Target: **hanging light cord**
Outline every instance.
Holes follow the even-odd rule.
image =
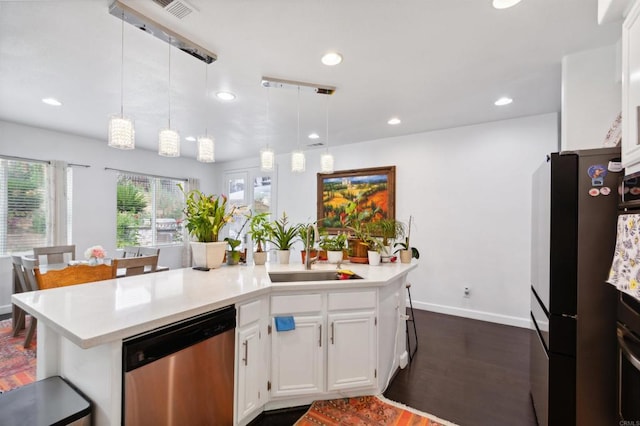
[[[265,135],[266,145],[267,151],[269,148],[269,126],[270,120],[269,122],[270,115],[269,117],[270,109],[270,89],[271,88],[267,87],[267,95],[266,112],[266,116]]]
[[[329,151],[329,97],[327,94],[326,101],[326,148],[327,154]]]
[[[298,86],[297,101],[297,137],[298,147],[301,151],[300,134],[300,86]]]
[[[168,128],[171,129],[171,42],[172,40],[170,36],[169,41],[169,57],[168,78],[168,91],[169,89],[168,98]]]
[[[205,108],[206,106],[207,101],[208,85],[208,67],[206,63],[205,64]],[[205,137],[208,136],[208,129],[206,117],[206,113],[205,115]]]
[[[123,96],[124,88],[123,90],[124,82],[124,19],[125,21],[124,14],[124,9],[122,14],[121,35],[121,118],[124,118],[123,105]]]

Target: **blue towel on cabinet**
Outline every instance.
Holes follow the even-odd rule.
[[[292,316],[283,316],[279,317],[275,317],[275,321],[276,331],[280,332],[283,331],[287,331],[294,330],[295,328],[295,324],[294,317]]]

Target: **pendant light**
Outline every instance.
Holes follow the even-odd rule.
[[[294,173],[301,173],[305,171],[305,155],[301,148],[300,139],[300,86],[298,86],[297,111],[297,133],[298,149],[293,151],[291,157],[291,171]]]
[[[121,27],[121,107],[120,114],[111,116],[109,121],[108,130],[108,146],[120,149],[129,150],[135,148],[135,132],[132,120],[124,116],[123,109],[124,74],[124,10],[123,13]]]
[[[333,173],[334,169],[334,159],[333,155],[329,153],[329,97],[327,94],[326,109],[326,152],[322,154],[320,159],[321,167],[321,173]]]
[[[168,128],[160,130],[159,135],[159,155],[169,157],[180,157],[180,138],[179,133],[171,128],[171,46],[171,39],[170,37],[169,44],[168,91]]]
[[[214,150],[215,146],[214,138],[209,136],[208,135],[207,127],[205,125],[205,132],[204,136],[199,136],[197,139],[197,161],[208,163],[216,161],[215,160]],[[209,65],[205,64],[205,106],[208,99],[207,92],[208,94],[208,66]]]
[[[267,89],[266,118],[265,129],[265,133],[266,147],[260,151],[260,159],[261,171],[267,171],[265,172],[273,171],[275,163],[275,159],[274,152],[269,146],[269,133],[270,125],[269,118],[270,96],[270,90],[268,86]]]

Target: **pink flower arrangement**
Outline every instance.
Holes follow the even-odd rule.
[[[101,259],[105,258],[106,254],[106,252],[103,248],[102,246],[98,245],[88,248],[85,252],[85,258],[89,260],[90,259],[94,258],[95,259]]]

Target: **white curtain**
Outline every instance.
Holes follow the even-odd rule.
[[[191,238],[186,230],[184,232],[184,245],[182,253],[182,267],[192,267],[192,261],[191,248],[189,243]],[[187,193],[192,190],[201,188],[200,187],[199,179],[193,178],[189,178],[186,183],[185,188],[185,192]]]
[[[52,245],[67,245],[67,239],[67,162],[55,160],[50,162],[50,166],[48,169],[47,179],[48,179],[47,185],[49,189],[48,194],[49,198],[50,231],[49,240],[52,241]]]

